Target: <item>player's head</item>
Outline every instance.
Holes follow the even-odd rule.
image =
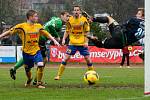
[[[34,10],[29,10],[26,15],[27,19],[28,20],[32,22],[33,23],[39,22],[38,21],[38,13]]]
[[[144,12],[144,8],[138,8],[138,10],[136,16],[136,17],[140,19],[144,19],[145,15]]]
[[[81,10],[80,6],[77,5],[73,7],[73,13],[75,17],[79,17],[80,13],[81,15]]]
[[[68,12],[67,11],[63,11],[63,13],[62,11],[60,16],[63,22],[67,22],[68,21],[70,16]]]

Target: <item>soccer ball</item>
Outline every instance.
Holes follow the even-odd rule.
[[[87,71],[84,75],[84,81],[90,85],[92,85],[96,83],[99,79],[99,76],[96,71]]]

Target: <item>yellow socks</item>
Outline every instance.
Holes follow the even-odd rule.
[[[57,76],[61,76],[63,73],[65,69],[65,65],[61,64],[58,70]]]
[[[94,70],[94,67],[92,66],[88,66],[88,70]]]
[[[37,68],[37,80],[38,82],[42,80],[44,67],[41,67]]]

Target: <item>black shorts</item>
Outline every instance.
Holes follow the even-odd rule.
[[[119,25],[115,25],[111,24],[110,26],[109,24],[109,29],[111,36],[111,37],[106,39],[104,42],[104,48],[111,49],[121,49],[126,45],[126,41],[125,37],[123,33],[122,27]]]
[[[46,45],[45,41],[40,41],[39,44],[40,50],[43,58],[45,58],[47,55],[47,51],[46,47],[45,43]]]
[[[41,48],[40,46],[40,50],[43,58],[47,57],[47,53],[46,46],[42,46]]]

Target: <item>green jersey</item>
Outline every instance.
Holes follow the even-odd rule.
[[[60,37],[59,36],[58,32],[61,30],[62,26],[62,20],[58,17],[52,17],[51,20],[44,24],[44,29],[50,33],[51,33],[52,36],[56,38]]]
[[[58,17],[52,17],[50,21],[46,22],[44,25],[44,29],[50,33],[53,37],[58,38],[59,36],[58,32],[61,30],[63,24],[61,19]],[[44,36],[41,36],[40,39],[40,41],[45,41],[48,39]]]

